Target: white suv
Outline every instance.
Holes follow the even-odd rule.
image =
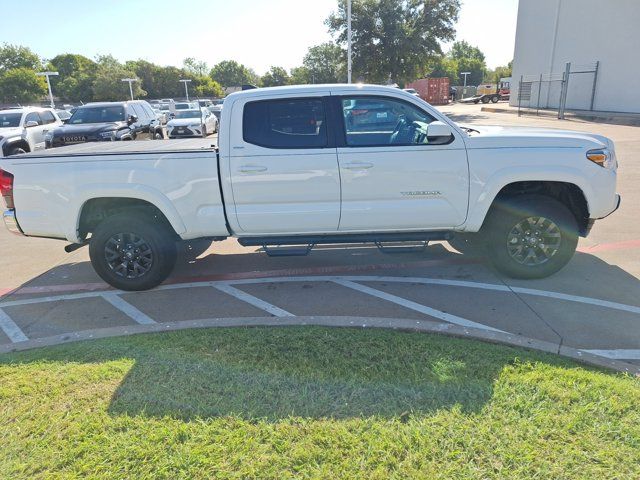
[[[25,107],[5,110],[0,110],[0,157],[8,156],[40,150],[45,148],[45,136],[47,132],[64,124],[53,109],[47,108]]]

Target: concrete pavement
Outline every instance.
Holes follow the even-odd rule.
[[[487,332],[503,331],[513,335],[586,351],[595,351],[606,356],[640,364],[640,226],[636,221],[640,196],[636,187],[640,178],[640,128],[488,113],[473,105],[456,105],[442,108],[457,121],[468,123],[538,126],[582,130],[607,135],[616,141],[620,165],[619,190],[624,199],[620,211],[595,225],[592,236],[580,242],[580,251],[567,268],[550,278],[533,281],[516,281],[504,278],[479,260],[459,254],[445,243],[431,244],[425,252],[383,255],[370,245],[319,248],[307,257],[269,258],[257,249],[241,247],[233,240],[217,243],[196,260],[183,255],[169,284],[150,292],[119,294],[109,290],[91,270],[86,249],[65,255],[62,242],[14,237],[0,228],[0,288],[6,294],[0,301],[0,343],[9,348],[13,340],[71,336],[81,331],[103,328],[121,328],[123,332],[141,324],[156,325],[213,319],[269,317],[287,319],[315,317],[386,318],[398,321],[437,322]]]

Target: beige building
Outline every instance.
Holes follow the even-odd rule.
[[[532,105],[539,101],[542,107],[557,108],[561,99],[562,79],[568,62],[572,63],[566,97],[566,109],[626,112],[640,113],[640,0],[520,0],[519,7],[513,69],[511,104],[517,106],[519,81],[523,78],[532,84],[522,90],[525,97],[530,92]]]

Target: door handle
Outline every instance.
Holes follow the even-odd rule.
[[[364,170],[372,168],[374,166],[372,163],[364,162],[356,162],[352,163],[344,164],[343,168],[350,170]]]
[[[239,168],[239,172],[244,173],[258,173],[262,172],[267,171],[267,167],[261,166],[254,166],[246,165],[248,166],[243,166]]]

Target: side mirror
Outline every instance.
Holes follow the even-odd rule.
[[[127,124],[130,125],[138,122],[138,117],[135,115],[129,115],[128,119],[127,120]]]
[[[448,140],[452,137],[453,133],[451,127],[443,122],[439,121],[431,122],[427,127],[427,135],[428,139]]]
[[[28,128],[35,127],[39,125],[37,121],[35,121],[31,120],[31,121],[26,122],[25,127]]]

